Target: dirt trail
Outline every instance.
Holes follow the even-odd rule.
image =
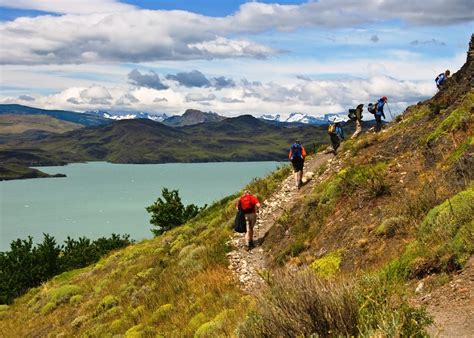
[[[424,287],[416,302],[426,306],[428,311],[434,320],[434,324],[428,329],[431,337],[474,337],[474,256],[472,256],[462,271],[452,277],[451,281],[440,287],[434,288]],[[430,284],[430,276],[421,282],[424,285]]]
[[[263,284],[263,279],[259,276],[259,271],[263,270],[267,267],[266,256],[267,256],[261,246],[267,233],[273,225],[275,221],[282,215],[284,211],[290,209],[300,197],[308,193],[318,181],[315,176],[304,184],[302,188],[298,190],[295,186],[294,176],[292,172],[283,182],[279,190],[275,192],[272,196],[263,202],[259,212],[256,225],[254,231],[254,240],[256,247],[249,252],[245,250],[244,243],[244,234],[234,233],[231,239],[230,243],[235,249],[227,254],[230,262],[229,267],[239,280],[243,289],[248,292],[253,292],[259,289]],[[304,172],[306,178],[316,171],[320,166],[328,161],[334,155],[322,154],[318,154],[311,159],[305,162]]]

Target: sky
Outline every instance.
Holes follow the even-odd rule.
[[[278,114],[284,117],[296,111],[315,116],[346,111],[360,103],[366,104],[387,95],[390,108],[396,115],[409,105],[431,97],[436,92],[435,77],[446,69],[456,72],[464,64],[470,36],[474,31],[474,7],[471,0],[324,0],[314,1],[282,0],[278,1],[212,0],[0,0],[0,103],[16,103],[47,109],[129,111],[142,111],[153,113],[182,114],[187,108],[216,112],[224,116]]]

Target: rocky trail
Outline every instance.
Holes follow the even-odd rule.
[[[230,262],[229,268],[240,282],[243,289],[248,292],[254,292],[259,289],[263,284],[263,280],[259,273],[267,267],[266,254],[261,246],[264,240],[266,235],[273,225],[276,220],[282,215],[284,211],[289,209],[303,196],[310,191],[319,180],[315,178],[314,172],[322,165],[331,160],[334,155],[322,154],[318,154],[305,162],[303,183],[305,184],[298,190],[295,186],[294,176],[293,171],[283,182],[279,190],[275,192],[272,196],[263,202],[258,214],[257,222],[254,231],[254,239],[255,247],[250,251],[246,250],[244,244],[244,234],[234,233],[229,244],[231,244],[235,249],[227,254]]]

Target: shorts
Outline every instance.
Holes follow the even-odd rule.
[[[291,161],[293,166],[294,172],[298,172],[303,170],[304,164],[304,159],[295,159]]]

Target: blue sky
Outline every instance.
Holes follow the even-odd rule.
[[[0,37],[1,87],[0,102],[82,111],[90,109],[139,110],[180,114],[189,107],[231,116],[244,113],[288,115],[292,112],[303,112],[314,115],[344,111],[360,102],[367,103],[382,95],[388,96],[394,110],[401,111],[409,104],[428,98],[435,93],[434,79],[438,73],[448,68],[455,72],[464,62],[468,43],[474,29],[472,3],[464,0],[434,1],[428,6],[414,1],[375,0],[265,1],[159,1],[73,0],[60,2],[53,0],[0,0]]]

